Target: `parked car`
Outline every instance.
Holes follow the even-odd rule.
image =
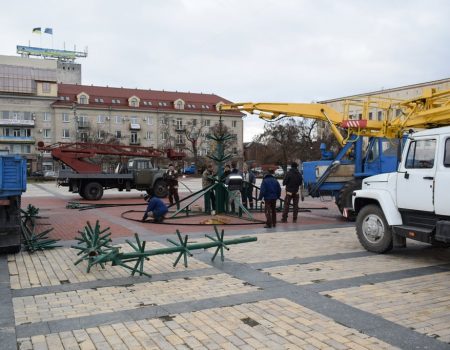
[[[195,175],[197,173],[197,169],[195,165],[196,164],[191,164],[191,165],[185,168],[184,167],[183,173],[187,175]]]
[[[44,176],[44,172],[42,171],[37,171],[33,172],[29,175],[32,177],[42,177]]]
[[[276,178],[277,177],[283,177],[284,175],[284,170],[280,167],[276,169],[274,174]]]
[[[54,171],[45,171],[44,173],[44,177],[52,177],[56,178],[56,172]]]

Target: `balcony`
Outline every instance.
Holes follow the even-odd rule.
[[[78,128],[81,129],[86,129],[90,128],[90,122],[88,121],[79,121],[78,124]]]
[[[140,124],[136,123],[130,123],[130,130],[141,130],[141,128]]]
[[[0,125],[15,126],[24,126],[28,127],[32,126],[33,128],[35,125],[35,121],[33,120],[12,119],[11,119],[0,119]]]
[[[30,144],[34,144],[36,141],[34,137],[29,137],[11,136],[0,136],[0,143],[15,143]]]

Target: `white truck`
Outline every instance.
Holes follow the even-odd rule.
[[[369,252],[384,253],[389,251],[394,247],[405,247],[407,238],[442,246],[450,246],[450,127],[442,127],[417,132],[409,136],[404,147],[401,161],[396,172],[383,174],[370,177],[363,180],[362,189],[353,192],[353,211],[357,214],[356,227],[357,235],[360,242]]]

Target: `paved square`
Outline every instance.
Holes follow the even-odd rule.
[[[258,225],[224,227],[226,238],[254,235],[259,239],[255,242],[232,246],[225,253],[225,261],[211,261],[213,251],[194,250],[186,268],[181,264],[174,268],[175,255],[156,256],[145,262],[145,269],[152,277],[131,276],[128,271],[118,266],[94,267],[87,274],[85,261],[76,266],[77,251],[71,248],[76,231],[82,228],[87,218],[92,222],[99,219],[102,227],[111,226],[118,234],[113,236],[114,244],[124,251],[131,251],[123,239],[137,232],[147,243],[147,249],[166,247],[176,228],[189,233],[189,242],[205,242],[204,234],[213,232],[212,227],[164,226],[131,222],[119,216],[123,208],[96,209],[89,212],[70,211],[71,218],[64,223],[68,210],[61,207],[67,198],[55,191],[56,198],[44,196],[51,188],[43,187],[27,200],[42,205],[46,222],[57,227],[56,236],[63,238],[62,247],[35,253],[24,252],[0,257],[0,296],[0,335],[1,349],[260,349],[450,349],[450,251],[408,241],[408,248],[381,255],[369,253],[360,246],[353,226],[344,222],[330,210],[321,220],[321,212],[302,213],[298,224],[279,224],[275,230],[267,230]],[[124,204],[136,200],[124,196]]]

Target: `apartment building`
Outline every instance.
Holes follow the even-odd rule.
[[[162,91],[81,85],[81,65],[71,62],[10,56],[0,56],[0,154],[9,153],[20,154],[26,158],[29,173],[39,170],[54,170],[56,165],[48,154],[37,150],[36,145],[40,140],[46,144],[60,142],[114,142],[130,145],[150,146],[163,149],[172,148],[184,151],[189,158],[195,152],[200,157],[205,156],[212,151],[212,145],[205,137],[221,118],[229,133],[236,137],[231,149],[238,159],[243,155],[243,129],[242,114],[233,112],[219,113],[218,108],[220,104],[231,102],[226,99],[214,94]]]

